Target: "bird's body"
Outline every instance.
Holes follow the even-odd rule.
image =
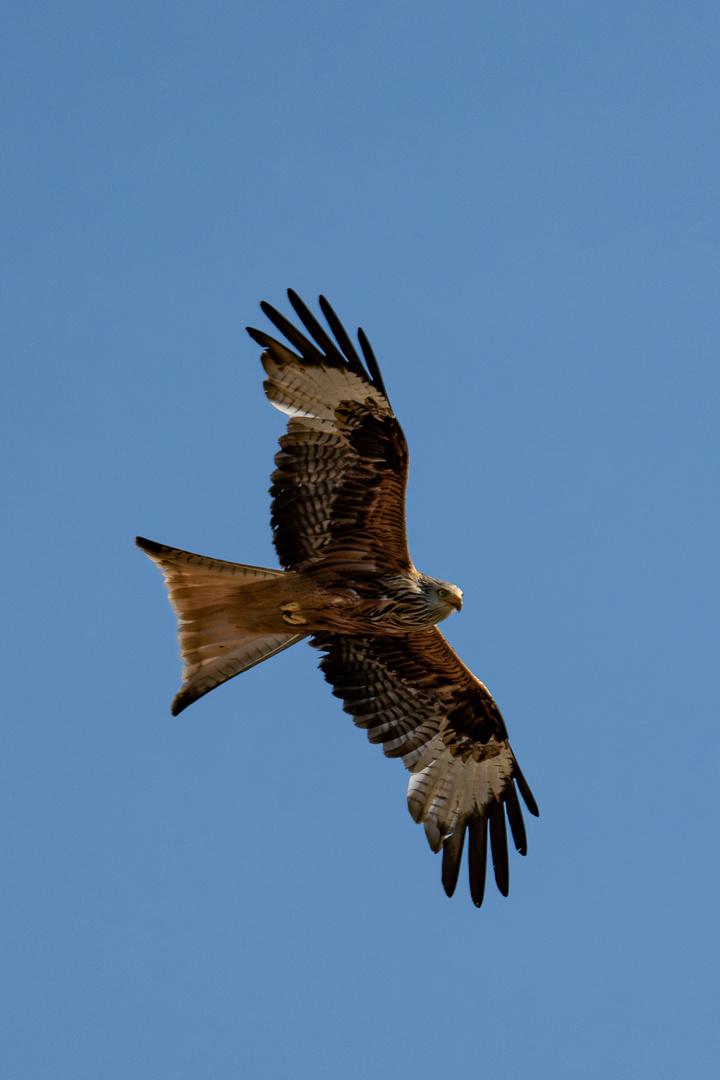
[[[490,693],[461,662],[436,626],[462,605],[462,592],[454,585],[418,572],[410,559],[405,532],[404,501],[408,464],[407,443],[390,406],[377,363],[364,334],[359,330],[364,366],[328,301],[320,300],[335,342],[293,292],[290,302],[315,341],[310,341],[276,310],[263,303],[263,310],[299,352],[295,353],[259,330],[248,331],[262,346],[268,400],[289,416],[287,432],[281,439],[271,491],[273,536],[283,570],[219,561],[138,538],[138,544],[163,571],[178,620],[184,683],[173,704],[174,715],[221,683],[307,637],[323,654],[320,667],[358,726],[391,757],[400,757],[412,773],[407,800],[414,819],[423,822],[432,849],[443,850],[443,885],[450,896],[455,888],[465,835],[468,831],[471,894],[478,907],[483,899],[488,827],[498,887],[507,894],[508,866],[503,806],[518,850],[525,854],[525,835],[515,782],[532,814],[538,810],[508,743],[504,722]]]

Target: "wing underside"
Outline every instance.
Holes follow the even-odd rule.
[[[269,304],[261,304],[263,310],[296,351],[257,329],[247,330],[263,348],[262,361],[266,372],[265,391],[272,404],[288,416],[287,432],[281,439],[272,480],[272,525],[275,544],[282,565],[287,569],[310,570],[320,578],[325,567],[332,576],[338,566],[351,565],[370,571],[411,567],[407,546],[404,509],[408,464],[406,440],[390,406],[376,361],[364,334],[359,331],[364,364],[330,305],[321,297],[320,304],[335,339],[325,330],[291,289],[287,295],[312,341]]]
[[[496,882],[502,894],[508,895],[509,875],[506,816],[517,851],[526,854],[526,837],[516,784],[530,812],[537,815],[537,806],[510,747],[504,723],[490,692],[467,670],[436,627],[395,640],[337,635],[316,635],[310,642],[324,654],[320,667],[358,726],[365,729],[371,742],[381,744],[387,757],[400,757],[411,775],[408,787],[408,807],[415,821],[423,824],[432,851],[443,851],[442,880],[448,896],[455,891],[467,833],[470,887],[473,902],[480,907],[484,896],[488,834]]]

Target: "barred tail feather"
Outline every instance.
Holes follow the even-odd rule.
[[[177,617],[180,654],[184,662],[182,688],[172,702],[171,713],[177,715],[190,704],[222,683],[300,641],[307,634],[286,632],[280,607],[285,597],[286,572],[208,558],[138,537],[136,543],[163,572],[170,600]]]

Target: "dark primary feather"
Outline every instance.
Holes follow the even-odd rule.
[[[446,838],[443,844],[443,851],[441,877],[443,886],[447,896],[452,897],[456,888],[460,870],[466,832],[466,828],[456,828],[450,836]],[[485,868],[483,864],[483,885],[485,874]]]
[[[524,801],[528,809],[533,816],[539,817],[539,809],[532,793],[520,769],[519,765],[515,761],[514,777]]]
[[[500,891],[504,896],[508,896],[509,886],[509,872],[507,839],[505,823],[505,816],[502,804],[496,804],[492,806],[488,817],[493,864],[496,883]]]
[[[275,342],[267,333],[252,327],[246,327],[246,331],[249,335],[254,340],[264,349],[268,348]]]
[[[346,358],[351,369],[361,375],[365,375],[365,370],[352,342],[334,310],[325,297],[321,295],[319,301],[321,309]],[[381,379],[379,388],[387,399]],[[372,383],[372,371],[370,380]]]
[[[342,360],[336,358],[334,354],[325,355],[311,342],[283,315],[267,302],[261,301],[260,306],[264,313],[282,333],[295,347],[303,358],[307,361],[314,364],[324,364],[328,366],[341,366]]]
[[[521,809],[514,784],[508,787],[505,801],[505,805],[513,839],[516,848],[521,855],[526,855],[527,851],[527,845],[525,828]]]
[[[358,337],[368,369],[374,384],[383,394],[387,399],[387,394],[385,390],[384,384],[377,361],[369,341],[362,328],[358,328]]]
[[[478,907],[482,905],[484,897],[486,876],[487,852],[487,818],[482,816],[470,820],[468,827],[468,857],[470,890],[473,903]]]
[[[288,289],[288,297],[294,309],[306,328],[328,358],[333,358],[339,368],[348,362],[353,370],[363,378],[365,373],[356,355],[353,360],[351,356],[343,356],[336,345],[309,309],[300,298],[292,289]]]

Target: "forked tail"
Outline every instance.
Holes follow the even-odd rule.
[[[284,632],[281,606],[286,594],[287,572],[212,559],[138,537],[135,542],[163,572],[171,603],[177,617],[181,657],[184,661],[182,687],[172,702],[171,713],[177,715],[190,704],[222,683],[303,639],[307,634]]]

